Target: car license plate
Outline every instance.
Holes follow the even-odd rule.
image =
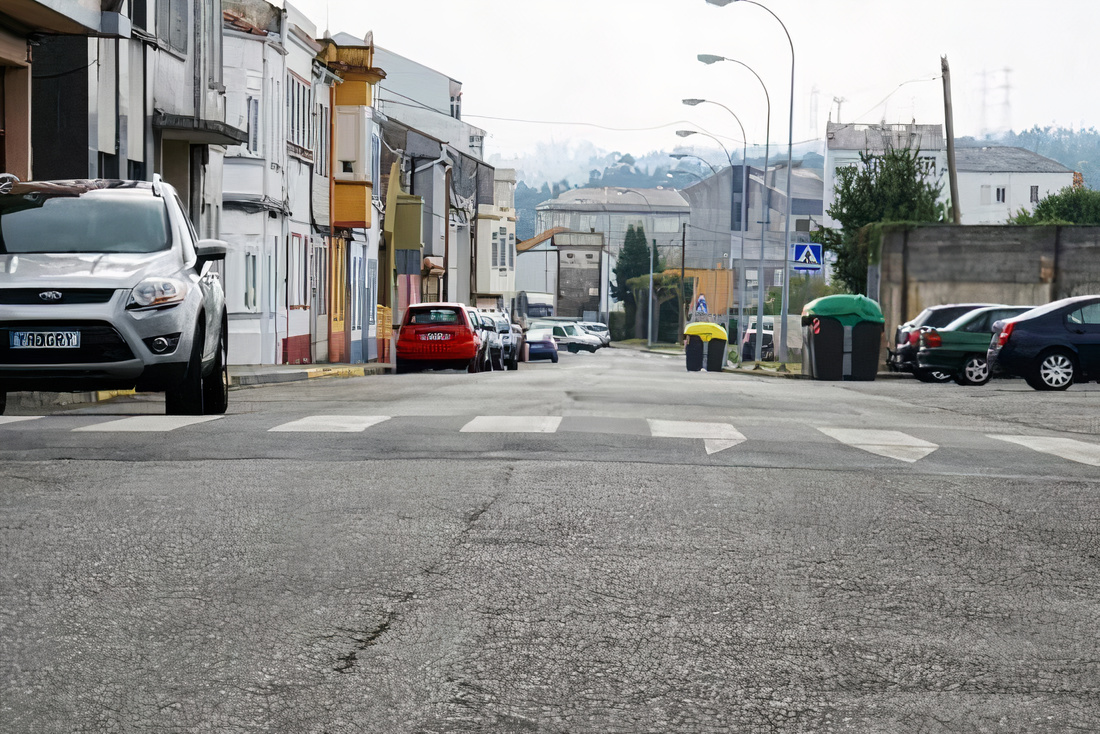
[[[429,333],[421,334],[421,339],[432,341],[442,341],[451,339],[451,334],[442,332],[431,332]]]
[[[10,331],[10,348],[15,349],[74,349],[80,347],[80,331],[52,331],[42,332]]]

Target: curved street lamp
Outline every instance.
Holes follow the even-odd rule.
[[[685,158],[694,158],[700,161],[708,167],[716,177],[718,174],[718,170],[704,158],[693,154],[683,153],[670,153],[669,157],[677,160],[681,160]]]
[[[723,108],[733,116],[741,131],[743,144],[742,163],[743,172],[741,218],[740,227],[740,252],[738,274],[738,325],[739,329],[737,337],[738,350],[743,335],[744,323],[744,289],[742,285],[744,278],[744,242],[747,229],[748,173],[747,160],[747,137],[742,123],[737,115],[728,107],[721,103],[705,99],[691,98],[682,100],[683,104],[690,106],[696,106],[700,104],[713,104]],[[732,216],[734,201],[732,182],[731,177],[731,193],[730,197],[731,215],[731,231],[733,228]],[[730,265],[732,271],[733,265],[732,238],[731,237]]]
[[[647,346],[653,346],[652,332],[653,330],[653,282],[654,256],[656,248],[654,243],[654,247],[650,248],[649,257],[650,272],[649,283],[649,300],[647,306],[648,321],[647,328]],[[650,209],[652,209],[652,204],[645,195],[634,189],[627,188],[619,191],[617,195],[621,196],[626,193],[633,193],[643,198]],[[647,241],[647,249],[650,245]]]
[[[791,206],[792,153],[793,147],[793,108],[794,92],[795,52],[789,32],[782,20],[770,9],[755,0],[706,0],[706,3],[722,7],[733,2],[742,2],[758,6],[770,14],[782,27],[789,43],[791,55],[791,70],[788,139],[787,174],[786,191],[787,205],[784,240],[784,274],[782,290],[782,311],[780,342],[777,357],[781,364],[779,368],[785,372],[785,363],[787,356],[787,323],[786,312],[789,305],[789,268],[790,256],[788,252],[790,232]]]
[[[765,157],[762,180],[763,187],[762,208],[763,218],[761,224],[761,249],[757,276],[758,291],[757,322],[755,352],[757,369],[761,360],[763,348],[763,338],[764,286],[765,234],[769,218],[770,208],[770,189],[767,182],[767,177],[769,162],[770,138],[770,97],[765,84],[753,68],[739,60],[711,54],[700,54],[696,57],[703,63],[708,65],[723,61],[729,61],[740,65],[749,70],[760,83],[764,91],[767,105]]]

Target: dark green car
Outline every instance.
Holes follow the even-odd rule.
[[[982,385],[989,381],[991,374],[986,361],[986,353],[994,332],[994,322],[1015,317],[1033,308],[1032,306],[992,306],[972,310],[943,327],[921,329],[917,359],[919,369],[950,374],[959,385]]]

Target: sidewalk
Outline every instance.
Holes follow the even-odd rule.
[[[389,371],[389,364],[373,362],[361,364],[280,365],[229,365],[230,388],[235,388],[274,383],[290,382],[329,377],[354,377],[370,375],[384,374]]]
[[[294,382],[320,378],[337,377],[355,377],[383,374],[389,371],[389,365],[385,363],[357,364],[285,365],[229,365],[230,390],[272,383]],[[134,394],[133,390],[113,390],[76,393],[28,392],[8,394],[8,403],[10,407],[29,408],[103,402],[117,397]]]

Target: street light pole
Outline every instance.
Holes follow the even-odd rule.
[[[789,287],[790,255],[789,251],[790,223],[792,210],[791,191],[793,139],[793,114],[795,59],[795,52],[789,32],[782,20],[771,10],[755,0],[705,0],[709,4],[724,6],[732,2],[743,2],[758,6],[770,14],[782,27],[789,43],[791,54],[791,70],[788,139],[785,228],[783,248],[784,274],[782,287],[781,326],[779,349],[777,357],[780,363],[780,370],[785,371],[785,364],[787,357],[787,323],[786,312],[789,306]]]
[[[747,138],[743,125],[736,114],[724,104],[704,99],[683,99],[683,105],[694,106],[704,103],[714,104],[721,107],[731,114],[740,128],[743,142],[742,164],[743,174],[740,231],[740,241],[738,263],[738,282],[737,286],[738,298],[738,330],[736,341],[738,352],[738,359],[740,360],[740,345],[743,337],[744,323],[744,246],[747,223],[748,174],[747,161]],[[732,176],[731,169],[731,188],[730,197],[732,210],[734,199]],[[730,266],[733,270],[732,236],[731,238]],[[731,218],[731,231],[734,224]]]
[[[764,91],[767,105],[765,156],[762,178],[763,192],[762,203],[761,240],[761,247],[757,282],[758,286],[757,324],[755,346],[756,368],[759,368],[763,349],[763,336],[764,288],[765,234],[769,218],[770,208],[770,189],[767,183],[767,175],[769,162],[770,140],[770,96],[761,78],[750,66],[738,60],[715,55],[699,54],[698,60],[708,65],[721,61],[729,61],[739,64],[749,70],[759,81]],[[708,2],[718,2],[718,0],[708,0]]]

